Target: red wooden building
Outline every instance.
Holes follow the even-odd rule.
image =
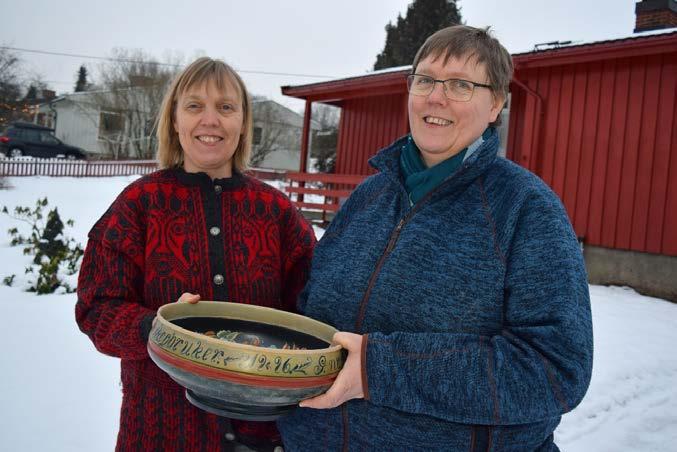
[[[661,33],[513,55],[515,72],[511,88],[507,156],[537,174],[556,191],[566,206],[577,233],[589,245],[677,256],[677,115],[675,97],[677,89],[677,31]],[[300,86],[282,87],[283,94],[307,100],[306,122],[313,102],[331,103],[342,108],[337,149],[336,172],[340,174],[369,174],[368,158],[400,136],[408,132],[406,77],[411,68],[407,67],[356,77]]]
[[[539,175],[563,200],[578,235],[584,238],[586,244],[612,248],[677,256],[677,102],[677,32],[610,41],[546,51],[514,55],[515,73],[512,93],[508,147],[508,157]]]
[[[306,85],[282,87],[282,94],[306,100],[305,122],[309,122],[312,101],[331,104],[341,108],[336,159],[336,174],[372,174],[367,161],[377,151],[408,132],[406,76],[410,71],[409,67],[378,71],[368,75]],[[307,155],[307,141],[301,153],[301,172],[305,167],[305,159]]]

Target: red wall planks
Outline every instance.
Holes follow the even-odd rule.
[[[638,158],[636,178],[636,196],[634,205],[630,244],[630,249],[645,249],[647,245],[647,235],[652,177],[652,168],[655,162],[655,152],[657,128],[657,110],[659,103],[660,83],[661,73],[660,69],[661,55],[654,55],[647,58],[645,79],[643,85],[644,89],[638,143]]]
[[[526,91],[513,84],[510,124],[510,150],[508,156],[517,162],[524,153],[531,154],[531,169],[548,183],[561,198],[568,211],[577,234],[593,245],[677,256],[677,97],[677,45],[671,51],[644,55],[621,56],[576,64],[569,60],[561,66],[551,64],[537,67],[518,68],[514,76],[543,98],[543,108],[540,135],[533,133],[538,122]],[[538,143],[533,142],[535,136],[540,136]]]
[[[672,198],[672,204],[668,204],[668,190],[669,180],[677,178],[677,171],[669,166],[677,161],[677,147],[674,143],[675,137],[675,123],[677,116],[675,112],[677,84],[677,58],[672,57],[667,61],[663,60],[666,69],[661,71],[660,94],[657,108],[655,146],[653,150],[654,162],[652,172],[647,231],[647,252],[661,253],[664,247],[675,251],[675,222],[672,220],[672,245],[663,242],[664,231],[668,226],[669,219],[668,210],[676,211],[677,199]]]
[[[674,154],[677,149],[677,104],[674,99],[674,94],[677,90],[677,83],[675,83],[675,76],[677,73],[677,66],[673,60],[671,66],[672,72],[668,75],[669,81],[665,84],[671,89],[673,94],[672,111],[672,124],[668,123],[667,118],[660,118],[658,129],[662,130],[661,137],[665,134],[666,142],[671,143],[668,145],[671,150],[670,155],[667,196],[665,207],[665,217],[662,230],[662,244],[661,253],[671,255],[677,255],[677,155]],[[662,128],[667,125],[667,129]]]
[[[581,115],[583,126],[580,147],[579,183],[576,202],[576,210],[572,217],[572,222],[577,231],[587,231],[591,201],[595,163],[598,154],[595,150],[595,140],[597,133],[602,133],[599,129],[599,117],[602,69],[602,63],[595,62],[588,66],[585,103],[585,113]]]
[[[346,100],[342,104],[341,120],[337,148],[336,174],[372,174],[373,170],[368,164],[368,159],[397,138],[407,133],[407,129],[403,127],[402,115],[406,116],[406,93],[398,95],[374,96]]]

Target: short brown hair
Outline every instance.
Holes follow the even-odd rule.
[[[170,168],[181,167],[184,162],[184,154],[180,144],[178,135],[174,128],[176,102],[186,91],[195,86],[199,86],[210,81],[215,83],[218,90],[225,91],[227,82],[231,84],[238,90],[242,105],[243,115],[243,131],[233,157],[233,168],[241,173],[248,168],[251,155],[252,139],[252,113],[251,98],[241,77],[225,62],[207,57],[200,57],[183,70],[174,80],[163,98],[156,126],[156,134],[158,141],[157,159],[161,168]]]
[[[513,65],[511,55],[490,33],[490,27],[482,29],[464,25],[457,25],[442,29],[429,36],[417,53],[413,61],[412,72],[415,72],[420,61],[430,56],[435,58],[444,57],[444,65],[451,58],[461,59],[465,58],[474,60],[485,65],[488,78],[493,91],[505,100],[508,94],[509,86],[513,73]]]

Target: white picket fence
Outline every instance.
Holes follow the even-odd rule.
[[[59,159],[35,159],[31,158],[9,159],[0,159],[0,176],[53,176],[76,177],[100,177],[134,175],[144,175],[157,170],[157,162],[153,160],[100,161],[69,160]]]

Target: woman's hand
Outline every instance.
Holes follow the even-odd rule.
[[[334,408],[349,400],[364,397],[364,390],[362,380],[362,359],[361,352],[363,337],[362,335],[345,332],[338,332],[333,337],[333,342],[339,344],[349,352],[344,366],[337,376],[336,380],[326,393],[320,395],[313,398],[304,400],[300,402],[299,406],[318,409]]]
[[[177,302],[181,303],[182,302],[186,302],[191,304],[195,304],[199,302],[200,298],[200,294],[193,294],[186,292],[179,297],[179,298]]]

